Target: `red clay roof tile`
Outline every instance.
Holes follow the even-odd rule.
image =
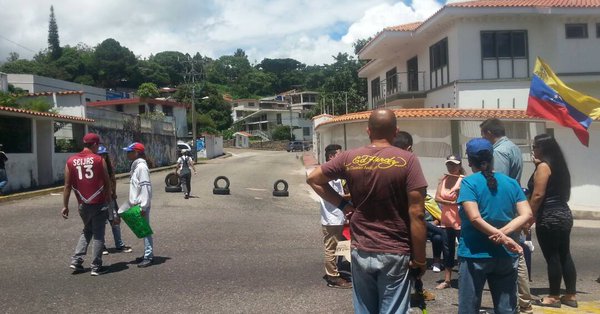
[[[595,8],[600,7],[600,0],[477,0],[473,1],[461,2],[448,4],[447,7],[475,8],[488,7],[550,7],[573,8]]]
[[[0,112],[7,112],[23,114],[33,116],[38,116],[58,119],[63,120],[83,122],[87,122],[91,123],[95,120],[86,118],[74,116],[57,114],[54,114],[46,112],[40,112],[27,110],[18,108],[8,107],[4,107],[0,106]]]
[[[13,96],[26,97],[34,97],[47,96],[51,96],[55,93],[59,96],[68,95],[77,95],[75,94],[81,95],[85,93],[82,91],[57,91],[57,92],[45,92],[31,93],[20,95],[16,94]]]
[[[538,120],[538,118],[532,117],[527,115],[524,110],[508,109],[471,109],[431,108],[419,108],[415,109],[397,109],[393,110],[398,119],[440,119],[463,120],[484,120],[489,118],[493,118],[517,120]],[[362,121],[367,121],[372,111],[365,111],[339,116],[327,121],[321,123],[317,128],[325,125],[353,121],[357,122]]]

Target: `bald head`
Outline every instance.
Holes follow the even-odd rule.
[[[368,124],[369,133],[371,140],[386,139],[391,140],[395,137],[397,129],[397,120],[395,116],[394,112],[388,109],[377,109],[372,112],[369,119]]]

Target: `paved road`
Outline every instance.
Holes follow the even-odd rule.
[[[318,206],[305,181],[304,168],[296,153],[233,150],[233,157],[214,160],[198,166],[199,174],[192,179],[193,198],[184,201],[182,194],[165,193],[163,180],[166,172],[151,174],[154,188],[152,223],[155,233],[155,251],[157,264],[145,269],[139,269],[130,263],[141,254],[143,245],[128,229],[123,232],[126,243],[134,248],[134,253],[114,253],[104,258],[105,265],[110,265],[111,273],[98,277],[90,277],[89,272],[73,276],[67,266],[81,227],[81,220],[75,215],[65,221],[60,217],[61,195],[50,195],[0,204],[0,235],[2,246],[0,257],[0,312],[16,313],[49,312],[123,312],[128,311],[226,313],[352,313],[351,291],[327,288],[321,278],[323,271]],[[582,300],[598,300],[600,284],[593,282],[600,271],[597,255],[598,223],[588,222],[573,231],[573,244],[579,275],[578,285]],[[456,313],[456,288],[438,292],[438,299],[428,304],[430,313]],[[232,196],[212,195],[212,180],[219,175],[227,175],[231,180]],[[534,292],[544,294],[545,275],[541,255],[537,254],[534,261]],[[271,195],[273,181],[284,177],[290,184],[290,198],[276,198]],[[118,180],[118,196],[124,200],[128,189],[127,180]],[[433,287],[440,276],[429,272],[425,278],[425,287]],[[113,246],[112,236],[107,232],[109,247]]]

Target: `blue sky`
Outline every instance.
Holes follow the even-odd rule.
[[[422,20],[436,12],[443,4],[436,0],[401,1],[383,0],[235,0],[170,0],[121,1],[115,0],[94,1],[90,0],[0,0],[0,62],[5,61],[11,51],[17,52],[23,58],[31,58],[35,52],[46,48],[49,11],[50,5],[54,5],[62,45],[75,45],[83,43],[93,47],[107,38],[114,38],[142,58],[165,50],[174,50],[190,53],[198,52],[213,58],[232,53],[238,48],[244,49],[252,62],[259,62],[265,58],[293,58],[310,65],[332,63],[331,56],[341,52],[353,53],[352,42],[374,35],[384,27]]]

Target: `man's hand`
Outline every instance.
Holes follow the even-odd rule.
[[[64,219],[68,219],[69,210],[68,207],[63,207],[61,211],[61,214]]]
[[[411,260],[409,263],[409,268],[413,269],[417,269],[419,270],[419,274],[416,277],[416,279],[420,279],[425,273],[427,269],[427,265],[426,261],[422,262],[414,261],[416,260]]]

